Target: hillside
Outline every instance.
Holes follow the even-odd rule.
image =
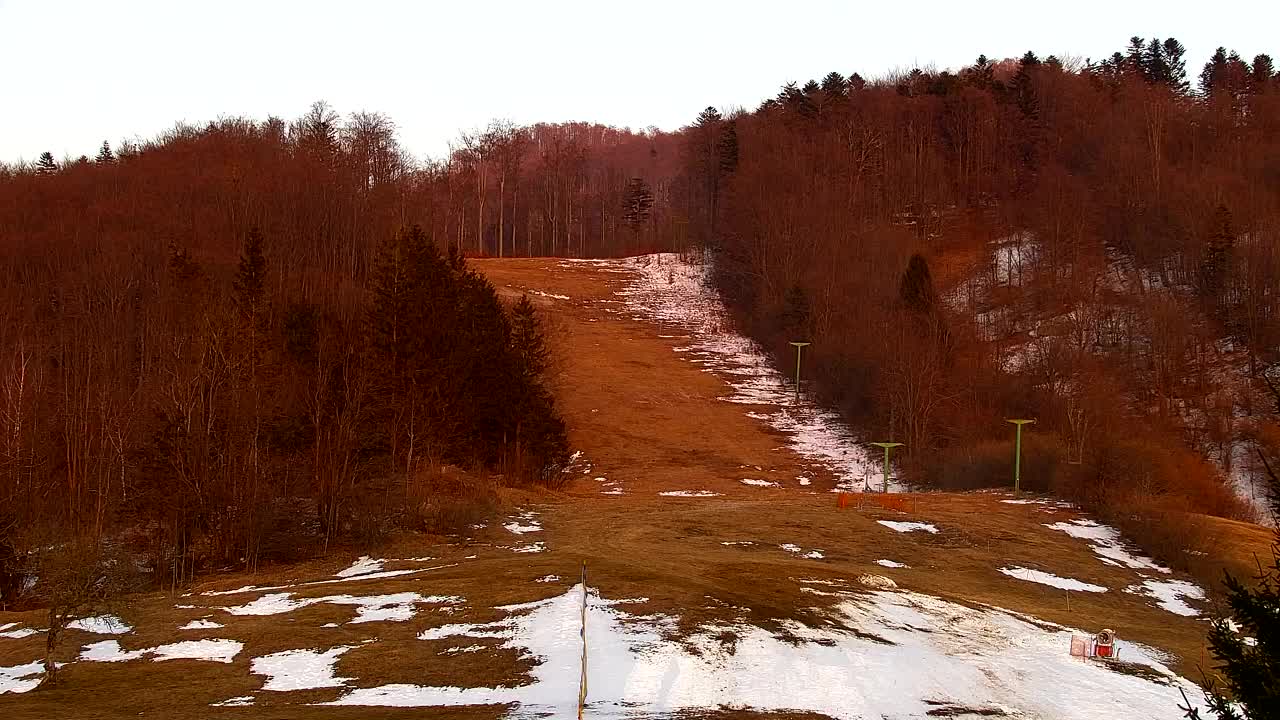
[[[476,261],[477,268],[508,298],[527,293],[541,309],[555,353],[548,376],[568,428],[572,456],[563,490],[506,490],[502,516],[461,538],[404,537],[369,558],[350,557],[207,578],[185,593],[134,596],[114,611],[127,628],[100,621],[69,630],[60,651],[63,683],[55,689],[29,693],[43,646],[41,612],[0,613],[0,687],[9,716],[225,718],[571,716],[579,693],[582,564],[587,572],[588,717],[1036,717],[1179,717],[1180,687],[1197,699],[1195,666],[1209,663],[1204,647],[1208,595],[1195,577],[1162,568],[1068,502],[1005,492],[861,494],[843,509],[832,490],[874,483],[878,469],[835,416],[799,403],[756,346],[732,332],[696,258],[660,255],[608,261],[533,259]],[[1204,517],[1203,547],[1187,547],[1197,577],[1215,577],[1224,562],[1238,569],[1270,542],[1264,528]],[[1082,661],[1068,656],[1070,635],[1117,629],[1122,665]],[[1032,454],[1025,473],[1039,472]]]

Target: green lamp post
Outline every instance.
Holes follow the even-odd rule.
[[[887,494],[888,490],[888,483],[890,468],[890,457],[891,449],[895,447],[903,446],[905,443],[895,442],[874,442],[870,444],[884,449],[884,462],[882,491]]]
[[[796,347],[797,354],[796,367],[795,394],[795,404],[799,405],[800,395],[800,382],[801,356],[803,348],[811,344],[808,342],[802,342],[792,341],[790,344]]]
[[[1031,424],[1037,421],[1030,419],[1008,419],[1007,422],[1015,425],[1017,429],[1015,447],[1015,462],[1014,475],[1015,493],[1020,493],[1020,469],[1021,441],[1023,426],[1027,424]]]

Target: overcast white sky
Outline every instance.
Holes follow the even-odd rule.
[[[1280,57],[1280,2],[1130,2],[1123,0],[1060,2],[834,2],[787,0],[777,2],[605,1],[378,2],[184,0],[0,0],[0,160],[33,159],[46,149],[57,157],[93,154],[102,140],[152,136],[181,120],[199,123],[224,115],[297,117],[316,99],[326,99],[340,112],[379,110],[396,120],[404,146],[417,155],[442,155],[456,132],[501,116],[517,122],[587,120],[623,126],[673,129],[686,124],[706,105],[754,107],[786,82],[818,78],[833,70],[870,77],[913,66],[962,67],[982,52],[995,59],[1036,53],[1099,58],[1122,49],[1131,35],[1176,37],[1188,47],[1188,71],[1193,78],[1216,47],[1222,44],[1248,58],[1263,51]]]

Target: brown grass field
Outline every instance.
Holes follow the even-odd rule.
[[[1124,637],[1169,652],[1177,673],[1199,679],[1198,666],[1208,666],[1204,619],[1172,615],[1142,596],[1119,591],[1137,580],[1133,570],[1103,564],[1084,542],[1042,525],[1079,515],[1051,504],[1007,505],[1005,492],[909,495],[906,512],[869,505],[839,508],[828,483],[801,487],[795,478],[813,470],[766,425],[745,415],[743,406],[717,401],[725,382],[671,351],[679,339],[658,337],[665,332],[626,313],[603,312],[623,277],[585,264],[568,272],[549,260],[475,260],[504,294],[535,290],[571,298],[530,297],[544,309],[557,351],[556,385],[574,449],[583,453],[563,491],[504,491],[506,505],[537,511],[544,531],[516,538],[495,523],[467,538],[406,537],[377,552],[383,558],[435,558],[429,561],[388,561],[386,569],[443,567],[403,576],[295,589],[300,596],[402,592],[465,596],[466,602],[452,615],[427,605],[409,622],[319,626],[351,619],[353,608],[323,603],[275,617],[232,616],[212,608],[246,603],[262,593],[204,596],[200,592],[330,577],[358,553],[260,573],[209,577],[186,598],[155,592],[132,597],[118,612],[137,630],[118,638],[126,650],[201,637],[238,639],[246,645],[231,664],[187,660],[70,664],[56,689],[0,697],[6,718],[423,718],[491,718],[503,715],[503,706],[413,709],[308,707],[338,697],[341,688],[292,692],[260,691],[264,679],[249,672],[249,658],[284,649],[354,645],[336,666],[355,688],[395,682],[473,687],[520,683],[530,663],[510,651],[440,655],[452,642],[417,640],[417,632],[440,624],[496,620],[495,606],[563,594],[587,563],[591,585],[610,598],[649,598],[634,611],[672,613],[686,629],[710,619],[742,619],[767,628],[783,619],[814,617],[829,598],[801,593],[796,578],[850,579],[867,572],[891,577],[902,587],[969,605],[993,605],[1089,631],[1113,627]],[[1265,527],[1205,518],[1210,540],[1196,574],[1205,586],[1225,568],[1245,572],[1272,537]],[[1020,565],[1109,587],[1107,594],[1070,593],[1031,583],[997,573],[1004,565]],[[29,662],[42,654],[43,635],[0,640],[0,667]],[[912,519],[936,524],[939,534],[898,533],[876,523],[876,519]],[[69,630],[60,652],[66,662],[103,637]],[[179,624],[206,616],[227,626],[213,631],[178,631]],[[823,559],[804,559],[778,548],[783,542],[823,550]],[[724,495],[710,498],[660,497],[666,490],[711,490]],[[0,620],[41,627],[40,613],[4,613]],[[252,693],[252,707],[210,707],[210,703]],[[514,554],[510,545],[545,541],[546,552]],[[775,480],[782,488],[748,487],[739,481],[747,476]],[[621,483],[622,495],[604,495],[598,477]],[[881,557],[907,564],[910,569],[890,569],[874,564]],[[704,717],[761,717],[751,713],[723,712]],[[536,577],[560,575],[560,582],[534,583]]]

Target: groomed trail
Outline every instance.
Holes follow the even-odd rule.
[[[525,293],[540,306],[556,351],[554,381],[575,454],[562,492],[511,493],[516,506],[496,521],[448,544],[407,539],[373,557],[330,559],[252,576],[218,577],[180,597],[146,594],[120,610],[121,619],[86,619],[63,640],[63,686],[33,693],[43,644],[40,612],[0,614],[0,702],[9,717],[322,718],[421,718],[570,717],[576,715],[582,650],[582,564],[587,566],[588,718],[851,718],[1008,717],[1017,718],[1180,717],[1181,689],[1198,702],[1196,664],[1208,667],[1204,589],[1137,552],[1113,531],[1060,501],[998,493],[930,493],[858,494],[842,509],[831,491],[879,487],[878,467],[836,417],[801,401],[752,344],[733,333],[714,294],[706,288],[703,258],[661,255],[615,260],[481,260],[474,263],[510,298]],[[1119,631],[1118,664],[1069,657],[1071,634],[1092,634],[1106,627]],[[1267,547],[1266,529],[1222,522],[1232,553]]]

